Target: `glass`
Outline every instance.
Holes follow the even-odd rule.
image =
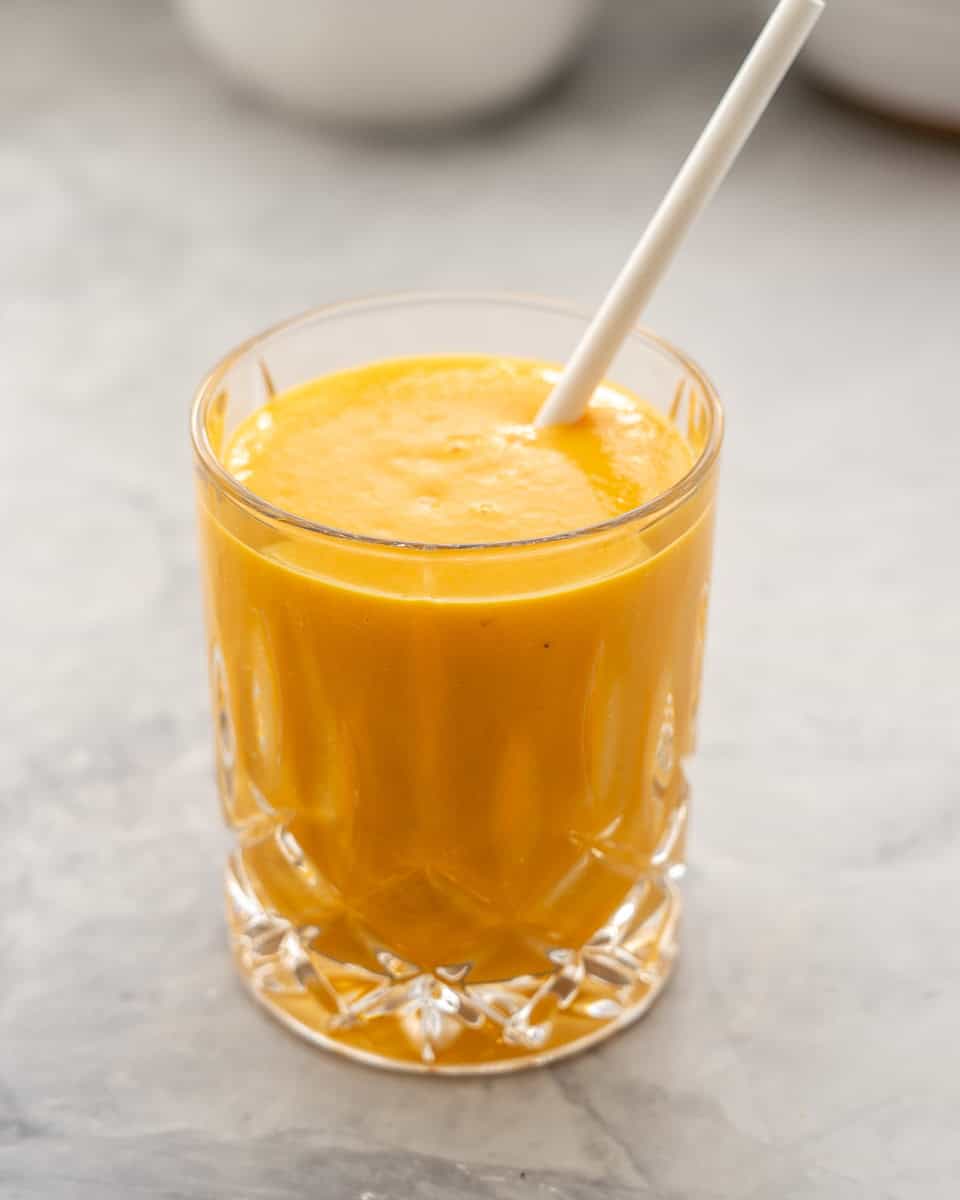
[[[721,413],[713,388],[695,365],[649,332],[635,331],[620,355],[612,377],[668,414],[698,455],[689,474],[652,503],[596,527],[525,542],[462,546],[405,544],[348,535],[276,510],[226,474],[219,459],[231,430],[275,393],[322,374],[380,359],[420,354],[487,353],[563,362],[588,319],[559,305],[516,297],[424,294],[374,299],[317,311],[270,330],[231,353],[202,384],[192,415],[219,795],[235,843],[226,870],[227,913],[234,960],[256,1000],[310,1041],[381,1066],[458,1073],[499,1071],[550,1061],[601,1039],[642,1014],[659,994],[675,960],[688,800],[682,762],[692,751],[704,643]]]

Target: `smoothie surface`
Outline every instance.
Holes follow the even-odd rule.
[[[224,465],[244,486],[280,509],[341,531],[396,540],[445,544],[507,541],[539,537],[590,527],[635,508],[659,496],[688,472],[695,458],[687,442],[663,415],[634,395],[610,385],[599,388],[585,416],[573,425],[537,430],[531,421],[559,375],[558,369],[538,362],[483,356],[445,356],[388,360],[316,379],[276,396],[236,427],[224,453]]]

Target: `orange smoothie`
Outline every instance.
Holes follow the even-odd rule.
[[[213,448],[225,470],[258,500],[248,507],[201,480],[200,513],[221,798],[237,843],[228,878],[229,918],[239,967],[259,997],[297,1028],[384,1060],[430,1068],[499,1064],[589,1038],[650,1002],[672,961],[686,812],[682,759],[693,747],[712,535],[713,480],[642,512],[687,476],[702,448],[703,426],[692,420],[683,431],[636,395],[606,385],[576,425],[537,431],[532,420],[557,374],[542,363],[485,356],[399,358],[334,374],[276,394],[228,433],[213,426]]]

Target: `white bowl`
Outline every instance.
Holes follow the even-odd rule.
[[[805,63],[827,84],[865,104],[898,115],[938,125],[960,128],[960,0],[831,0],[805,54]]]
[[[185,25],[198,44],[234,78],[289,106],[336,122],[388,126],[446,123],[492,111],[524,97],[569,62],[589,32],[602,0],[177,0]]]

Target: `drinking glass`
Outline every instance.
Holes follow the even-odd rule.
[[[199,387],[192,417],[219,797],[234,844],[225,870],[229,936],[237,968],[256,1001],[308,1040],[371,1063],[409,1070],[458,1073],[503,1071],[556,1059],[604,1038],[645,1012],[664,986],[675,960],[689,797],[683,764],[693,749],[706,621],[721,410],[709,380],[686,356],[641,328],[628,337],[611,377],[661,410],[685,436],[696,460],[686,476],[648,504],[597,525],[530,540],[485,544],[406,544],[332,529],[279,510],[247,490],[222,465],[231,431],[277,392],[341,369],[399,356],[484,353],[562,363],[589,318],[558,303],[500,295],[414,294],[333,305],[277,326],[228,354]]]

